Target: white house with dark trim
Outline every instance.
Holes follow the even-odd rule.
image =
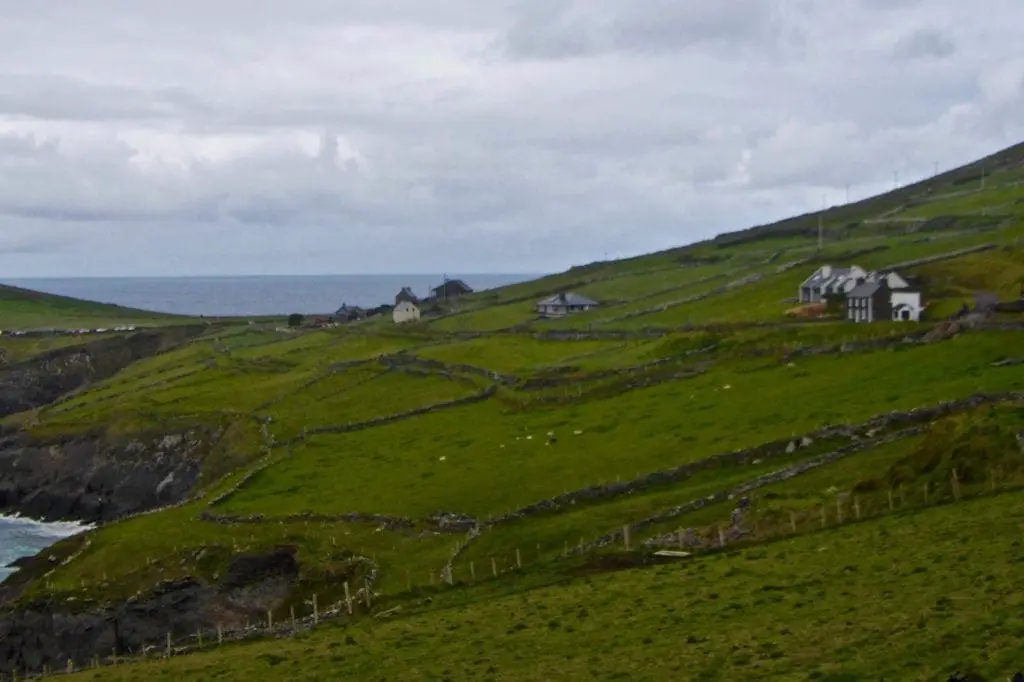
[[[596,301],[572,292],[563,292],[542,300],[536,304],[536,310],[542,317],[561,317],[573,313],[596,309],[600,304]]]
[[[925,307],[922,303],[921,292],[906,288],[899,290],[892,290],[891,297],[892,319],[895,321],[920,321],[921,314]]]
[[[392,314],[394,323],[399,324],[418,321],[420,318],[420,310],[418,306],[409,301],[402,301],[393,308]]]

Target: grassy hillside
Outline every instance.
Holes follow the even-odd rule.
[[[454,312],[400,328],[381,320],[297,335],[255,327],[226,327],[40,410],[7,419],[42,441],[97,432],[114,443],[187,425],[222,424],[230,436],[204,456],[199,496],[178,507],[112,524],[60,543],[52,552],[74,558],[44,575],[22,574],[22,605],[43,596],[76,611],[144,592],[167,580],[189,576],[217,585],[233,556],[296,546],[302,572],[287,594],[268,604],[275,624],[312,617],[312,594],[324,608],[345,598],[341,576],[373,584],[372,604],[293,638],[225,647],[167,661],[88,672],[91,679],[323,679],[327,676],[360,679],[933,679],[967,665],[994,680],[1018,664],[1017,589],[1024,457],[1024,395],[1020,314],[1002,314],[948,328],[946,318],[983,291],[1014,300],[1024,282],[1022,147],[986,159],[984,188],[975,164],[884,196],[827,211],[825,248],[817,249],[817,216],[807,216],[640,258],[593,265],[464,298]],[[928,306],[924,322],[859,324],[787,316],[800,283],[819,265],[852,263],[918,277]],[[558,320],[535,320],[535,300],[564,289],[599,299],[601,308]],[[696,554],[684,563],[651,564],[654,548],[682,544]],[[186,650],[199,642],[171,623],[173,646]],[[244,622],[222,622],[230,640]],[[737,519],[733,510],[744,495],[751,504]],[[463,522],[453,527],[440,523],[440,512]]]
[[[184,318],[128,308],[112,304],[99,303],[33,291],[7,285],[0,284],[0,330],[7,332],[14,330],[55,329],[67,330],[83,328],[87,329],[106,328],[118,326],[143,325],[149,326],[179,322]]]

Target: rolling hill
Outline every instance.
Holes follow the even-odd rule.
[[[594,265],[467,297],[445,313],[397,327],[384,318],[296,335],[277,332],[274,325],[216,326],[37,409],[6,415],[0,454],[0,508],[103,523],[29,560],[0,589],[0,674],[88,669],[82,679],[652,679],[935,680],[959,670],[1000,680],[1019,669],[1019,577],[1024,469],[1024,318],[1013,312],[950,317],[983,295],[1015,301],[1024,283],[1024,146],[1019,145],[964,168],[820,215],[813,214],[646,256]],[[790,315],[800,283],[824,264],[896,271],[918,283],[927,306],[923,321],[853,324],[842,313],[821,318]],[[536,319],[537,299],[572,290],[602,303],[597,309],[552,320]]]

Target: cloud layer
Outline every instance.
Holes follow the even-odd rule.
[[[95,0],[89,4],[0,0],[0,273],[7,277],[56,275],[540,271],[677,245],[819,206],[823,194],[833,203],[891,186],[893,170],[909,181],[1024,139],[1024,66],[1015,27],[1024,25],[1024,6],[1015,0],[990,0],[984,13],[952,0],[835,0],[828,3],[780,0],[525,0],[481,3],[474,0],[330,2]]]

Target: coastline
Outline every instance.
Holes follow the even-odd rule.
[[[73,521],[45,522],[15,513],[0,515],[0,583],[18,570],[14,562],[37,554],[61,540],[93,529],[96,525],[83,522]]]

